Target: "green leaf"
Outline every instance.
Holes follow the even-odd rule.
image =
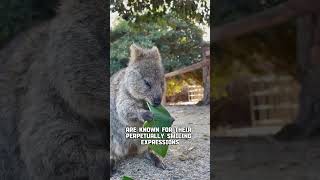
[[[157,134],[159,134],[163,133],[161,131],[162,127],[171,127],[172,123],[171,116],[169,112],[161,105],[157,106],[152,106],[151,104],[147,103],[149,110],[153,113],[154,117],[155,118],[151,121],[148,121],[144,123],[144,127],[158,127],[160,128],[160,132]],[[150,144],[149,147],[151,149],[157,154],[162,157],[165,157],[167,153],[168,149],[168,145],[154,145]],[[168,138],[163,138],[166,139]]]
[[[122,179],[123,180],[135,180],[132,178],[127,176],[123,176]]]

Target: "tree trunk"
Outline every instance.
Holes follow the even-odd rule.
[[[205,105],[209,105],[210,103],[210,92],[211,94],[210,87],[210,53],[210,49],[209,45],[205,45],[205,43],[202,47],[202,52],[203,62],[207,62],[205,66],[203,66],[202,71],[202,78],[204,91],[203,95],[204,94],[201,104]]]
[[[209,105],[210,103],[210,65],[203,67],[203,82],[204,92],[204,96],[202,100],[203,104],[205,105]]]
[[[165,80],[164,87],[164,91],[162,96],[162,100],[161,104],[164,105],[168,104],[167,103],[166,95],[167,91],[166,78]]]

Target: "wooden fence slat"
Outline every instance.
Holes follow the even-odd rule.
[[[281,104],[279,105],[257,105],[253,107],[253,110],[267,110],[271,109],[269,110],[276,109],[296,109],[298,106],[298,104]]]
[[[250,94],[249,92],[250,103],[251,121],[253,126],[282,124],[290,122],[293,118],[298,108],[298,103],[297,99],[291,97],[296,97],[298,93],[294,88],[298,88],[295,83],[290,77],[286,76],[281,76],[277,77],[273,76],[256,77],[249,81],[249,85],[248,83]]]
[[[193,71],[199,69],[200,69],[205,66],[208,66],[209,64],[209,60],[204,60],[200,62],[186,67],[180,69],[169,73],[165,74],[165,78],[167,78],[182,74]]]

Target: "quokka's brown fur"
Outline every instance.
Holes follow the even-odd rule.
[[[139,139],[125,139],[125,127],[142,127],[144,122],[144,121],[152,119],[152,114],[145,106],[146,101],[155,105],[160,105],[164,89],[164,72],[159,51],[156,47],[149,49],[144,49],[134,44],[130,48],[130,53],[131,55],[128,66],[115,74],[111,77],[110,92],[110,123],[111,127],[110,146],[111,149],[110,156],[112,162],[116,163],[120,160],[130,155],[135,155],[144,153],[155,162],[155,165],[164,168],[164,166],[160,159],[149,151],[146,145],[141,145]]]

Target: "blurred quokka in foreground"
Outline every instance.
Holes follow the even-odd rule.
[[[139,139],[125,139],[125,127],[142,127],[144,122],[148,120],[152,120],[153,115],[145,106],[146,101],[154,105],[160,105],[164,89],[164,71],[161,60],[160,54],[158,48],[154,47],[150,49],[144,49],[134,44],[130,46],[130,52],[131,56],[129,62],[128,67],[121,70],[111,77],[110,92],[110,123],[111,127],[110,146],[111,151],[110,153],[110,157],[113,169],[114,171],[117,161],[130,155],[145,154],[146,157],[154,162],[155,166],[165,169],[165,166],[159,158],[148,149],[147,145],[141,145]]]

